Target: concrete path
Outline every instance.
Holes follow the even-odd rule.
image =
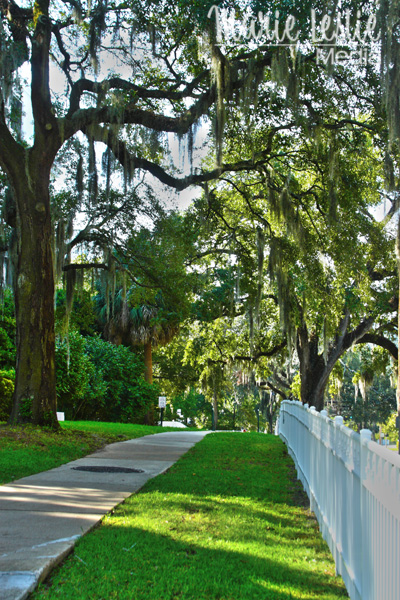
[[[142,487],[147,480],[165,471],[184,453],[209,432],[181,432],[162,433],[109,445],[102,450],[57,468],[18,480],[0,487],[0,600],[23,600],[72,549],[77,539],[95,526],[108,511]],[[106,467],[105,472],[93,472],[85,470],[76,470],[76,467]],[[115,467],[142,470],[142,473],[128,472],[115,472]]]

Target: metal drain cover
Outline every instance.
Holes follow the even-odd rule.
[[[73,470],[100,473],[144,473],[144,471],[140,469],[128,468],[124,467],[102,466],[80,466],[76,467],[72,467]]]

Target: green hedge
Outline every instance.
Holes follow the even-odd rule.
[[[12,406],[12,398],[14,390],[15,371],[12,369],[7,371],[5,370],[0,370],[0,421],[7,421],[10,415]]]
[[[67,339],[58,341],[56,347],[56,363],[58,410],[65,412],[66,419],[93,420],[142,423],[146,414],[156,405],[158,390],[156,386],[148,384],[143,377],[144,366],[142,360],[128,348],[121,346],[116,346],[97,337],[84,337],[77,333],[70,333]]]

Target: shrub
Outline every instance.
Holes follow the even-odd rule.
[[[397,412],[395,412],[391,414],[391,415],[384,424],[381,425],[382,430],[388,437],[390,441],[390,442],[395,443],[398,441],[398,430],[396,426],[396,422]]]
[[[66,338],[58,340],[56,344],[56,386],[58,406],[59,410],[64,411],[67,419],[70,420],[74,419],[79,411],[79,406],[85,399],[88,392],[88,386],[93,374],[94,368],[89,358],[85,352],[85,340],[79,333],[71,332]]]
[[[5,370],[10,369],[14,371],[16,355],[15,339],[16,333],[16,323],[14,313],[14,300],[11,290],[7,288],[3,290],[1,303],[0,318],[0,369]]]
[[[12,399],[14,388],[15,373],[12,369],[8,371],[4,370],[0,371],[0,421],[6,421],[9,417],[11,412],[12,406]]]
[[[150,385],[143,379],[143,361],[127,347],[116,346],[97,337],[84,337],[76,333],[69,333],[68,340],[58,340],[56,350],[57,392],[59,409],[64,411],[67,419],[73,420],[77,418],[106,421],[142,423],[148,410],[156,404],[158,392],[156,386]]]
[[[98,380],[102,379],[105,386],[104,394],[100,397],[93,388],[91,396],[91,407],[96,410],[96,415],[100,420],[142,423],[151,406],[155,406],[158,393],[156,386],[148,384],[143,378],[144,365],[141,359],[128,348],[121,346],[116,346],[97,337],[87,337],[86,342],[86,351],[95,367]]]

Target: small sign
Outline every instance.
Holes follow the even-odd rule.
[[[165,408],[166,406],[166,397],[162,396],[161,395],[158,399],[158,407],[161,408]]]

